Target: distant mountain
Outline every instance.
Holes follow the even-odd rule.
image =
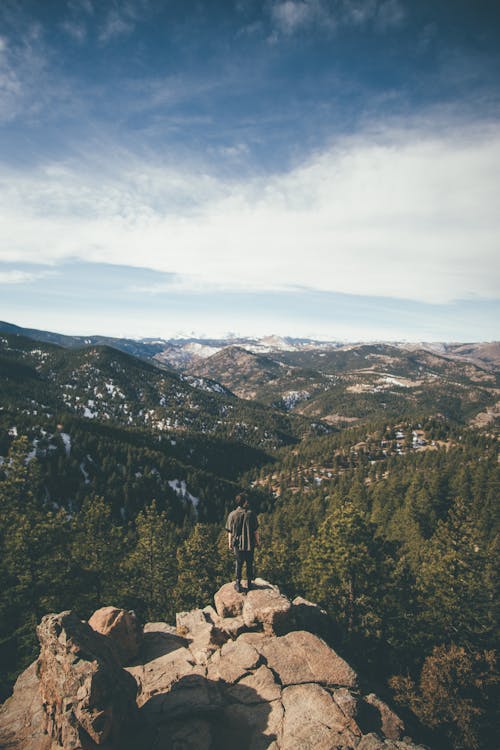
[[[24,336],[43,342],[56,344],[66,348],[75,348],[90,345],[106,345],[135,356],[147,359],[154,359],[163,364],[176,369],[183,369],[193,362],[202,360],[213,355],[222,349],[232,346],[240,346],[253,353],[271,353],[275,351],[297,351],[322,348],[333,348],[340,345],[334,342],[326,342],[288,337],[270,336],[259,338],[203,339],[197,338],[175,339],[142,338],[138,339],[116,338],[98,335],[86,336],[71,336],[37,329],[25,328],[9,323],[0,321],[0,333],[5,333]]]
[[[162,340],[152,339],[137,340],[96,335],[90,336],[70,336],[36,329],[24,328],[8,323],[0,321],[0,333],[24,336],[41,342],[50,343],[67,348],[76,348],[91,345],[107,345],[137,357],[152,358],[166,347],[168,342]]]
[[[2,388],[2,403],[26,413],[51,413],[68,412],[87,418],[128,426],[141,426],[157,432],[187,430],[237,441],[257,447],[277,447],[294,441],[308,426],[305,420],[292,419],[276,410],[271,410],[259,404],[241,400],[213,380],[167,371],[153,362],[147,362],[106,346],[89,346],[78,349],[65,349],[54,344],[42,343],[17,335],[3,335],[0,339],[0,384]]]
[[[231,340],[219,339],[142,340],[74,337],[23,329],[4,322],[0,327],[9,330],[9,362],[1,365],[17,375],[10,380],[30,381],[32,389],[41,389],[45,406],[57,403],[85,417],[115,421],[122,424],[140,424],[157,429],[187,429],[238,440],[260,447],[287,444],[308,427],[283,421],[285,413],[306,419],[307,423],[341,425],[364,419],[439,414],[461,422],[475,420],[475,424],[491,424],[498,412],[500,376],[500,343],[478,344],[338,343],[276,337]],[[44,347],[57,346],[59,350],[38,350],[32,344],[35,337],[39,341],[48,340]],[[13,357],[15,340],[24,348],[24,356]],[[47,389],[42,379],[49,377],[59,390]],[[33,334],[23,339],[22,331]],[[267,415],[265,406],[273,408]]]
[[[258,354],[240,347],[232,346],[221,350],[205,360],[191,363],[188,371],[194,374],[216,379],[241,398],[252,399],[275,405],[288,411],[294,408],[296,404],[331,387],[332,378],[314,369],[308,369],[298,366],[292,366],[269,355]]]
[[[321,361],[325,352],[332,352],[335,368],[356,366],[356,357],[371,352],[375,355],[387,347],[400,352],[427,351],[443,357],[473,363],[489,370],[500,370],[500,342],[447,343],[443,342],[375,342],[371,343],[328,341],[272,335],[261,337],[219,338],[177,338],[173,339],[153,338],[115,338],[101,335],[83,336],[71,336],[37,329],[25,328],[9,323],[0,321],[0,332],[26,336],[33,339],[69,348],[91,345],[106,345],[141,358],[154,359],[160,363],[175,369],[186,369],[229,347],[239,347],[256,354],[298,353],[290,362],[306,367],[313,366]]]

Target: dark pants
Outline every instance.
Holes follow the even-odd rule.
[[[249,584],[253,579],[253,566],[254,550],[240,550],[234,547],[235,560],[236,558],[235,571],[236,581],[241,581],[243,564],[244,562],[246,565],[247,580]]]

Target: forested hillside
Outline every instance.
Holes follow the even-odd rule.
[[[322,370],[313,370],[323,394],[300,413],[268,392],[274,407],[238,397],[217,382],[214,371],[188,377],[100,345],[70,350],[12,335],[4,335],[0,363],[0,656],[3,699],[9,693],[14,677],[36,656],[35,625],[45,613],[73,608],[84,617],[106,603],[135,610],[142,620],[169,620],[175,612],[206,604],[220,584],[231,579],[233,566],[222,524],[237,492],[248,488],[259,516],[262,543],[257,556],[257,573],[279,585],[286,593],[316,600],[330,613],[330,638],[366,677],[420,720],[422,734],[435,748],[493,748],[498,687],[495,653],[497,638],[498,505],[500,476],[497,424],[493,410],[484,422],[473,421],[497,401],[496,371],[442,357],[426,359],[420,354],[389,362],[379,357],[396,357],[393,351],[368,348],[361,367],[355,354],[275,353],[267,374],[279,373],[281,390],[294,391],[297,373],[302,377],[326,359]],[[390,377],[408,379],[412,386],[390,383],[377,391],[351,387]],[[320,419],[337,412],[345,420]],[[254,387],[269,389],[272,377]],[[268,366],[263,356],[255,364]]]

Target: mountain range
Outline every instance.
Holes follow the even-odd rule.
[[[482,425],[494,422],[500,382],[500,343],[340,343],[272,336],[252,339],[191,339],[163,340],[70,336],[0,323],[5,342],[23,341],[24,352],[16,356],[11,344],[3,343],[4,357],[9,350],[9,367],[15,367],[18,379],[30,380],[34,390],[49,378],[52,385],[44,398],[84,417],[111,420],[122,424],[150,426],[158,430],[186,429],[233,438],[260,447],[274,447],[291,442],[309,430],[327,429],[328,425],[343,426],[369,418],[436,413],[465,422],[478,419]],[[39,348],[28,348],[34,339],[39,342]]]

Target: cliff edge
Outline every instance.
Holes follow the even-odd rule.
[[[151,622],[140,628],[133,613],[111,607],[96,611],[87,624],[70,611],[44,616],[37,630],[41,648],[39,658],[17,680],[13,694],[0,709],[0,749],[5,750],[159,750],[223,750],[227,748],[259,750],[425,750],[405,736],[404,724],[388,705],[372,693],[364,694],[354,669],[320,638],[326,615],[318,606],[297,597],[292,603],[273,585],[258,578],[253,589],[245,595],[236,592],[233,584],[225,584],[214,596],[214,605],[176,615],[176,626]]]

